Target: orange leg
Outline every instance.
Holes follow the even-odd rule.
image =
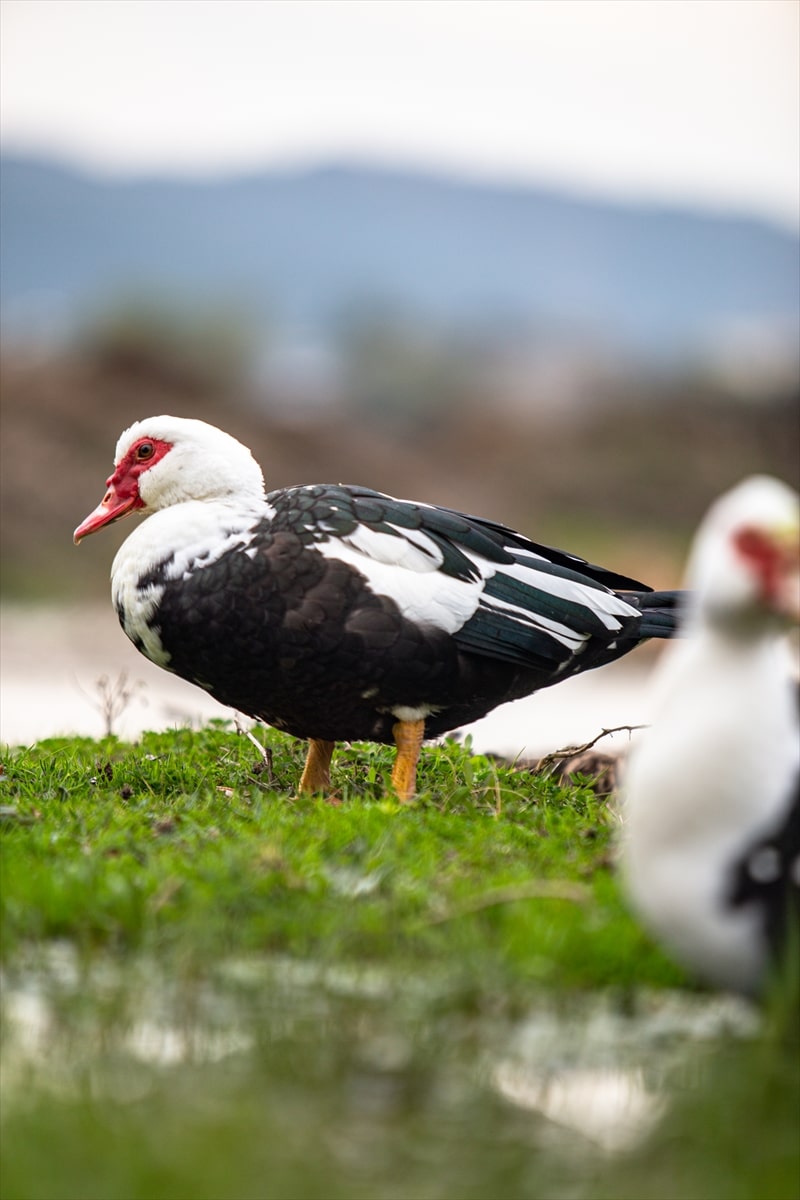
[[[392,773],[392,784],[397,795],[401,802],[407,802],[412,799],[416,789],[416,770],[424,735],[425,719],[414,721],[398,721],[393,727],[393,734],[397,748],[397,755]]]
[[[335,746],[335,742],[318,739],[310,738],[307,756],[299,787],[300,793],[317,793],[326,791],[330,786],[330,763]]]

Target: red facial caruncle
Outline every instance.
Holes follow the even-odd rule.
[[[794,536],[791,541],[754,526],[747,526],[738,530],[733,536],[733,545],[739,556],[744,560],[759,583],[759,591],[762,601],[770,608],[781,609],[787,578],[797,573],[800,563],[800,549]]]
[[[75,530],[73,537],[76,544],[84,537],[145,506],[139,492],[139,477],[164,457],[172,447],[171,443],[144,436],[133,443],[106,482],[107,491],[102,501]]]

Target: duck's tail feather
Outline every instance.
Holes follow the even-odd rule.
[[[680,627],[689,593],[684,590],[662,590],[645,592],[627,592],[623,591],[619,593],[624,599],[642,612],[642,619],[639,631],[641,638],[668,638],[680,632]]]

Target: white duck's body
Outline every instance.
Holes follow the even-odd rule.
[[[623,868],[625,881],[635,907],[652,932],[695,974],[719,986],[754,994],[763,986],[775,945],[784,928],[783,910],[792,906],[792,872],[798,870],[790,842],[795,828],[800,756],[797,698],[790,649],[785,634],[785,613],[793,606],[791,579],[774,579],[779,590],[770,596],[759,595],[757,581],[749,589],[747,564],[716,548],[741,528],[782,525],[797,532],[796,497],[776,481],[757,479],[749,481],[721,501],[701,530],[687,583],[695,587],[684,637],[669,648],[654,680],[652,727],[630,757],[624,784]]]

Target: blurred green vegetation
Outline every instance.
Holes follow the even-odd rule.
[[[239,391],[252,375],[256,345],[255,328],[243,309],[198,303],[194,305],[172,302],[165,296],[142,294],[129,297],[86,320],[77,341],[77,353],[92,362],[102,371],[130,376],[145,381],[158,379],[182,391],[227,389]]]

